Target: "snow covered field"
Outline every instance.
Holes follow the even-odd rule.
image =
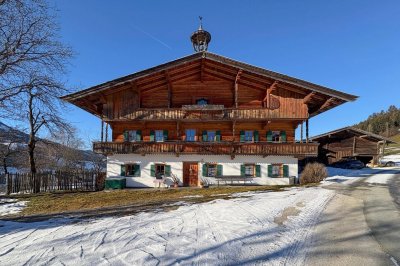
[[[0,217],[3,216],[8,215],[15,214],[21,211],[25,207],[27,202],[25,201],[19,201],[12,199],[0,199]]]
[[[302,264],[305,258],[305,244],[322,211],[334,192],[318,187],[296,188],[281,192],[270,192],[246,193],[237,198],[226,200],[221,199],[206,203],[182,206],[169,212],[143,213],[133,216],[102,218],[91,220],[72,220],[68,219],[29,223],[0,221],[0,265],[42,265],[46,264],[57,265],[164,265],[177,264],[186,265],[193,264],[224,265],[239,264],[296,265]]]

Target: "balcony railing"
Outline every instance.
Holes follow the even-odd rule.
[[[240,108],[208,109],[193,109],[171,108],[149,109],[139,109],[128,112],[108,113],[105,114],[105,120],[156,120],[173,120],[196,121],[242,120],[253,119],[263,120],[272,119],[306,119],[308,115],[306,108],[296,108],[292,107],[283,108],[272,110],[261,108],[248,108],[244,109]]]
[[[212,143],[206,142],[192,142],[172,141],[170,142],[97,142],[93,143],[93,149],[95,153],[110,154],[147,154],[172,153],[177,155],[182,154],[200,154],[204,155],[221,154],[229,155],[233,156],[238,155],[261,155],[265,156],[272,155],[309,156],[317,156],[318,148],[318,143],[277,143],[265,142],[249,143],[227,142],[216,142]]]

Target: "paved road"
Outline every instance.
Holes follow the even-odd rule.
[[[365,182],[366,178],[350,185],[336,184],[325,187],[338,192],[325,209],[321,220],[315,229],[310,249],[305,265],[400,265],[400,204],[400,169],[397,170],[385,170],[378,174],[397,174],[386,184],[372,184]]]

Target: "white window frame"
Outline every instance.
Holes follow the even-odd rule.
[[[252,177],[256,176],[255,175],[255,164],[245,164],[245,176]]]
[[[281,177],[281,174],[282,164],[272,164],[272,177]],[[276,173],[277,171],[277,175]]]
[[[207,164],[207,177],[216,177],[217,175],[217,165],[215,164]]]
[[[161,179],[165,178],[165,164],[155,164],[155,175],[156,179]],[[162,168],[162,171],[158,171],[159,168]],[[157,174],[160,173],[159,175]]]

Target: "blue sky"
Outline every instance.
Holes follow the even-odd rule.
[[[358,100],[333,109],[310,120],[310,136],[345,126],[354,124],[367,118],[371,113],[386,109],[392,104],[399,106],[400,62],[400,1],[395,0],[377,1],[357,1],[353,0],[333,1],[205,1],[151,1],[53,0],[59,12],[62,39],[76,51],[68,77],[68,84],[77,89],[82,89],[191,54],[193,50],[188,36],[198,27],[198,15],[204,16],[204,28],[213,35],[208,51],[257,66],[339,90],[360,96]],[[80,130],[81,137],[88,143],[90,139],[99,138],[100,122],[97,118],[71,105],[66,118]]]

